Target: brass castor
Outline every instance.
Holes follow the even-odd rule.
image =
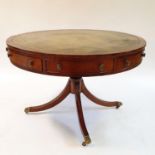
[[[91,143],[91,138],[90,140],[89,134],[88,136],[84,136],[84,142],[82,144],[83,146],[87,146],[86,145]]]
[[[123,105],[121,102],[117,102],[116,108],[118,109],[119,107]]]
[[[27,115],[30,111],[30,108],[28,107],[29,108],[25,108],[25,110],[24,110]]]

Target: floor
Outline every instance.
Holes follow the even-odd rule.
[[[48,101],[56,96],[63,88],[67,82],[67,78],[41,75],[32,73],[16,68],[8,62],[5,67],[1,66],[0,69],[0,121],[0,155],[52,155],[50,154],[62,155],[78,154],[83,155],[88,154],[99,155],[103,154],[114,155],[154,155],[155,153],[155,101],[155,84],[154,80],[155,74],[152,69],[148,70],[145,66],[145,63],[131,71],[109,76],[84,78],[86,84],[90,91],[102,99],[111,100],[119,100],[123,102],[123,106],[119,109],[102,107],[91,102],[82,94],[82,101],[86,124],[92,140],[91,144],[85,147],[81,145],[83,138],[81,134],[76,113],[75,99],[73,95],[69,95],[63,102],[52,109],[42,112],[28,115],[24,113],[24,107],[32,105],[37,105]]]

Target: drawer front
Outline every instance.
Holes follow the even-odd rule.
[[[42,72],[42,62],[39,58],[35,58],[27,56],[14,53],[11,53],[10,55],[10,59],[12,63],[22,68],[36,72]]]
[[[56,60],[48,59],[46,67],[47,67],[46,72],[52,74],[56,74],[70,76],[86,76],[93,75],[108,74],[113,72],[113,59],[109,58],[110,59],[105,58],[107,59],[97,59],[98,61],[93,60],[89,61],[75,61],[71,60],[69,61],[65,60],[59,61],[61,60]]]
[[[115,68],[115,72],[120,72],[131,69],[135,67],[139,64],[141,63],[142,58],[141,53],[137,53],[139,54],[135,54],[123,56],[117,58],[115,62],[115,66],[114,64]]]

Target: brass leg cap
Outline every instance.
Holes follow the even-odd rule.
[[[27,115],[30,111],[30,108],[28,107],[29,108],[25,108],[25,110],[24,110]]]
[[[116,108],[118,109],[119,107],[123,105],[121,102],[117,102]]]
[[[82,144],[83,146],[87,146],[86,145],[91,143],[91,138],[90,140],[89,134],[88,136],[84,136],[84,142]]]

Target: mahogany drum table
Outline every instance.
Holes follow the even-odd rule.
[[[102,106],[119,108],[122,105],[121,102],[116,101],[110,102],[102,100],[94,96],[86,87],[82,78],[83,77],[94,76],[98,76],[117,73],[126,71],[131,69],[135,67],[141,63],[142,59],[145,55],[143,52],[145,48],[146,44],[145,40],[139,37],[130,34],[118,32],[111,31],[97,30],[75,30],[54,30],[33,32],[16,35],[11,37],[7,39],[7,46],[8,56],[13,64],[18,67],[26,70],[38,73],[51,75],[64,76],[70,77],[65,88],[63,90],[58,96],[51,101],[45,104],[37,106],[25,108],[25,113],[42,111],[53,107],[60,103],[69,93],[75,94],[76,105],[79,122],[84,139],[83,145],[89,144],[91,140],[85,124],[80,95],[82,93],[92,101],[97,104]]]

